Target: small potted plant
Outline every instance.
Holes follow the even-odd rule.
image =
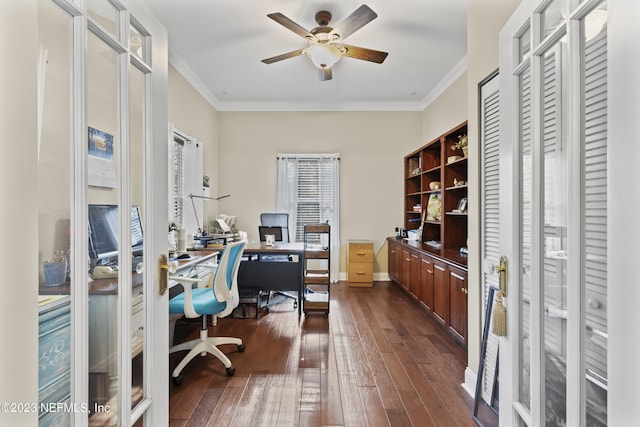
[[[468,153],[468,138],[467,134],[463,134],[463,135],[458,136],[458,142],[452,145],[451,149],[455,151],[455,150],[462,149],[464,157],[467,157]]]

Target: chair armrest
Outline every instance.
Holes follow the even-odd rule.
[[[213,280],[214,276],[219,264],[215,263],[202,263],[197,265],[197,267],[201,267],[205,269],[210,270],[211,274],[211,278],[210,282],[213,287]],[[199,284],[198,287],[204,287],[208,285],[203,282],[203,283]]]
[[[212,284],[214,290],[214,294],[218,302],[232,301],[232,297],[229,289],[227,289],[225,285],[218,288],[216,288],[215,281],[215,277],[213,277]],[[219,264],[209,263],[202,263],[197,266],[205,268],[212,270],[212,276],[216,276],[214,275],[219,266]]]
[[[199,278],[192,278],[180,276],[170,276],[168,280],[173,280],[182,286],[184,291],[184,309],[185,315],[189,318],[195,318],[200,316],[200,314],[196,312],[193,305],[192,294],[192,285],[196,283],[200,284],[203,280]]]

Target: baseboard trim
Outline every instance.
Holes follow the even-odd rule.
[[[465,372],[465,381],[462,385],[463,389],[473,398],[475,397],[475,389],[476,385],[477,373],[473,372],[469,367],[466,367]]]
[[[373,274],[373,280],[374,282],[379,281],[391,281],[390,276],[389,278],[388,272],[379,272]],[[342,281],[346,281],[348,280],[348,276],[347,272],[340,272],[339,276],[339,280]]]

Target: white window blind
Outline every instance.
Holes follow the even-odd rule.
[[[334,282],[338,280],[339,266],[339,154],[333,154],[301,155],[297,154],[278,154],[278,181],[277,210],[289,214],[292,241],[299,242],[304,241],[304,224],[328,222],[331,226],[331,277]]]
[[[195,139],[170,126],[169,139],[169,157],[168,162],[169,172],[168,176],[169,180],[169,221],[173,221],[179,229],[184,229],[188,235],[195,235],[199,228],[203,227],[203,199],[191,199],[189,195],[203,195],[203,149],[202,144]]]
[[[170,192],[169,205],[169,221],[174,222],[179,229],[182,228],[183,208],[184,186],[184,140],[174,137],[170,144],[169,151],[169,168]]]

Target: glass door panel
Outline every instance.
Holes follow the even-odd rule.
[[[87,80],[87,123],[88,127],[87,194],[89,229],[89,250],[91,278],[88,285],[89,313],[89,406],[98,410],[90,414],[89,425],[102,425],[119,422],[117,409],[119,373],[118,364],[118,294],[125,275],[131,275],[131,271],[126,272],[119,269],[119,256],[122,249],[119,243],[121,218],[124,213],[119,205],[120,159],[122,155],[118,108],[118,58],[116,52],[93,33],[88,33]]]
[[[118,36],[118,21],[119,11],[110,0],[87,0],[87,8],[88,16],[103,29],[109,33],[112,37],[117,38]]]
[[[542,361],[545,389],[545,418],[548,425],[566,425],[567,306],[567,266],[569,254],[567,249],[568,203],[568,180],[567,137],[562,108],[565,103],[563,87],[563,55],[566,51],[562,43],[558,43],[541,58],[542,94],[541,107],[542,181],[543,212],[542,221],[542,267],[543,329],[544,357]]]
[[[145,215],[144,180],[145,166],[144,162],[145,148],[145,75],[134,66],[130,65],[130,82],[129,86],[130,98],[129,110],[130,118],[130,189],[133,208],[131,220],[132,229],[133,269],[133,285],[131,318],[132,350],[131,358],[132,362],[132,380],[131,401],[132,408],[143,399],[145,379],[145,344],[146,300],[144,290],[144,261],[143,219]]]
[[[73,281],[78,279],[69,273],[72,269],[71,247],[72,227],[71,216],[73,197],[71,182],[72,158],[70,78],[71,60],[71,18],[60,8],[49,0],[38,0],[38,41],[40,45],[38,93],[40,114],[38,148],[38,213],[39,293],[38,297],[40,333],[38,344],[38,371],[39,405],[58,404],[71,405],[72,340],[71,329],[71,292]],[[39,425],[70,425],[72,416],[69,412],[39,413]]]
[[[522,266],[520,307],[521,311],[520,323],[521,333],[519,352],[521,371],[519,401],[527,410],[531,410],[531,362],[530,358],[531,346],[531,302],[532,242],[532,217],[533,213],[532,192],[532,161],[533,125],[531,70],[527,67],[519,78],[520,108],[520,151],[521,155],[520,164],[520,183],[521,187],[520,194],[521,199],[520,208],[520,239],[521,243],[520,257]]]

